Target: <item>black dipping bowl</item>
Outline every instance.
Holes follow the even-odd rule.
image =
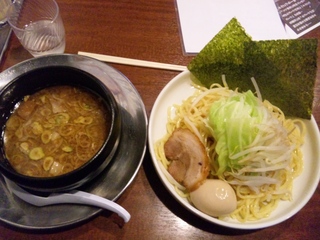
[[[1,114],[0,119],[1,132],[0,147],[0,172],[6,177],[21,186],[27,189],[38,192],[53,192],[70,190],[81,186],[94,178],[105,169],[111,160],[115,153],[120,140],[121,124],[120,113],[117,104],[111,91],[99,80],[93,76],[81,70],[68,66],[48,66],[25,72],[18,76],[3,87],[0,92],[0,110]],[[69,85],[87,89],[102,98],[111,115],[111,124],[108,136],[102,147],[94,157],[81,167],[63,175],[52,177],[30,177],[20,174],[13,169],[10,164],[5,155],[3,138],[6,122],[10,115],[14,109],[16,104],[22,100],[24,96],[33,94],[41,89],[58,85]]]

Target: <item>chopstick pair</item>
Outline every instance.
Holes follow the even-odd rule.
[[[178,71],[184,71],[188,69],[186,68],[188,67],[179,65],[162,63],[149,61],[140,60],[128,58],[118,57],[107,55],[99,54],[84,52],[79,51],[78,54],[79,55],[91,57],[101,61],[115,63],[135,66],[152,68],[169,70]]]

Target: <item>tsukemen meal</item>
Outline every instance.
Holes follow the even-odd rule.
[[[194,206],[207,215],[221,219],[231,218],[241,222],[255,221],[269,217],[281,201],[292,201],[293,181],[302,173],[304,164],[302,149],[307,131],[304,119],[311,119],[314,87],[317,69],[317,39],[301,39],[253,41],[236,19],[232,19],[200,52],[188,65],[194,92],[180,103],[169,107],[165,134],[155,145],[156,156],[164,168],[167,178],[181,197],[185,198]]]

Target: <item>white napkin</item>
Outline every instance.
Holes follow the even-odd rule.
[[[235,16],[247,33],[249,35],[255,40],[287,39],[291,37],[286,32],[283,24],[279,16],[277,9],[273,0],[176,0],[179,16],[182,39],[185,53],[197,53]]]

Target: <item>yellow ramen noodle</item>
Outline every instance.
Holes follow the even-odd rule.
[[[266,174],[275,178],[280,184],[264,184],[259,189],[253,190],[244,183],[232,184],[233,180],[232,173],[224,172],[224,178],[235,190],[237,197],[237,209],[228,216],[222,216],[219,218],[232,217],[240,222],[253,221],[268,217],[281,200],[291,201],[292,186],[294,178],[298,176],[301,172],[303,167],[303,160],[301,148],[303,143],[306,130],[303,122],[299,119],[289,119],[285,117],[281,110],[274,106],[269,101],[264,101],[263,104],[280,122],[287,130],[289,143],[295,147],[291,156],[289,167],[278,171],[271,171]],[[164,148],[164,143],[168,140],[175,128],[188,128],[197,135],[204,144],[211,163],[211,170],[209,178],[217,178],[216,174],[217,166],[215,148],[215,142],[208,127],[208,119],[209,110],[213,102],[219,99],[230,95],[233,91],[225,87],[215,84],[209,89],[203,87],[197,86],[194,94],[183,101],[181,105],[177,105],[171,106],[168,110],[168,114],[167,131],[166,135],[155,144],[155,152],[158,159],[166,170],[171,162],[165,157]],[[189,194],[182,185],[176,182],[166,173],[170,182],[174,185],[176,190],[181,197],[189,198]]]
[[[7,121],[4,136],[5,153],[12,167],[18,172],[24,175],[36,177],[50,177],[60,175],[71,171],[83,165],[95,155],[104,143],[110,128],[110,117],[106,108],[101,100],[97,96],[86,90],[70,86],[57,86],[44,89],[24,98]]]

